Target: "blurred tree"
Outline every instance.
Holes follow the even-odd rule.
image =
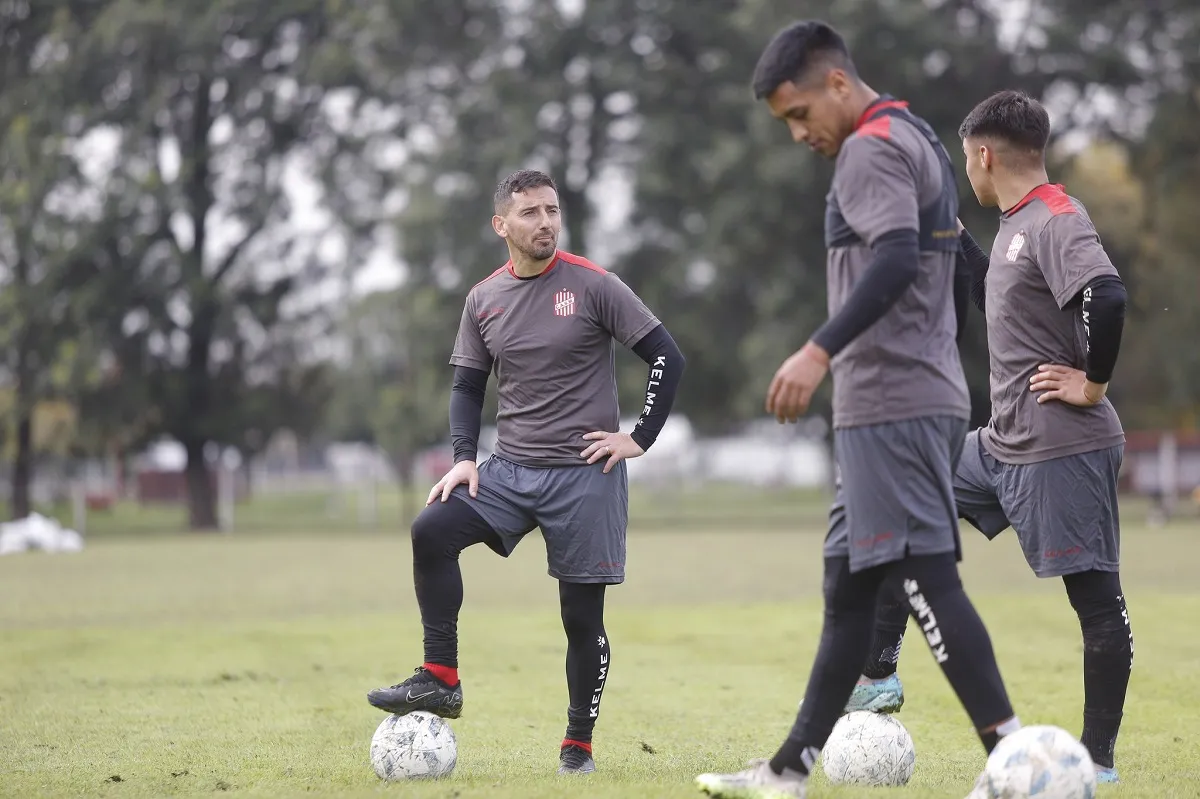
[[[1196,428],[1200,421],[1200,349],[1200,274],[1195,267],[1200,251],[1200,232],[1195,219],[1195,209],[1200,200],[1200,91],[1194,88],[1161,95],[1145,138],[1135,146],[1132,166],[1144,195],[1140,247],[1127,272],[1131,286],[1131,303],[1118,378],[1128,389],[1129,402],[1122,409],[1133,425]]]
[[[112,304],[104,322],[123,381],[133,381],[156,416],[142,436],[167,432],[186,449],[190,523],[195,530],[216,528],[214,486],[208,471],[218,445],[237,445],[253,452],[292,411],[313,419],[309,404],[319,400],[321,343],[328,328],[326,309],[336,287],[325,278],[357,253],[355,238],[330,236],[336,227],[317,210],[302,221],[292,213],[296,184],[317,160],[337,157],[343,145],[327,102],[334,88],[356,82],[349,55],[356,30],[337,17],[345,3],[303,0],[267,4],[242,0],[141,3],[110,0],[73,56],[104,84],[87,123],[97,145],[109,145],[116,153],[95,178],[104,191],[103,211],[90,241]]]
[[[91,265],[73,253],[83,221],[70,200],[80,192],[81,178],[69,150],[69,122],[88,87],[67,62],[71,44],[87,18],[84,4],[0,3],[0,41],[5,42],[0,59],[0,226],[0,341],[4,349],[3,366],[12,387],[12,400],[7,409],[3,433],[13,435],[9,513],[19,519],[31,511],[31,489],[39,438],[35,430],[35,409],[56,397],[73,397],[93,375],[93,339],[86,334],[87,293],[79,291],[92,272]]]

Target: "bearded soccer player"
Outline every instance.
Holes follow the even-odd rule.
[[[611,663],[611,649],[603,618],[605,588],[624,581],[628,503],[626,460],[640,456],[653,444],[669,413],[684,367],[684,358],[664,326],[623,281],[583,258],[556,249],[562,222],[556,187],[549,175],[524,169],[503,180],[494,197],[493,230],[506,241],[511,260],[469,291],[450,363],[456,367],[449,412],[455,465],[434,487],[411,529],[415,586],[424,632],[424,662],[407,681],[368,693],[369,704],[396,715],[419,710],[458,719],[464,701],[458,670],[457,621],[464,594],[458,556],[467,547],[482,542],[504,558],[537,526],[546,542],[549,574],[559,582],[561,614],[567,640],[568,725],[560,750],[559,774],[593,772],[592,737]],[[641,416],[631,432],[620,432],[614,342],[630,348],[649,365],[648,388]],[[486,384],[493,370],[498,382],[497,442],[494,455],[476,467],[477,449]]]
[[[1048,180],[1044,158],[1051,127],[1047,112],[1038,102],[1018,92],[1002,91],[979,104],[960,126],[969,180],[981,205],[1001,209],[1000,229],[988,257],[965,229],[961,233],[963,255],[972,273],[970,299],[985,314],[990,356],[992,418],[987,426],[968,435],[953,486],[959,514],[991,540],[1011,525],[1036,576],[1061,578],[1082,630],[1084,671],[1083,742],[1090,752],[1100,782],[1118,782],[1114,756],[1133,659],[1133,639],[1119,573],[1118,475],[1123,457],[1124,431],[1106,392],[1118,357],[1127,300],[1125,289],[1082,203]],[[905,622],[892,606],[880,608],[875,650],[867,661],[867,672],[894,664],[900,645],[894,626]],[[878,674],[859,683],[860,699],[887,693],[890,709],[903,702],[899,678]]]
[[[907,109],[906,104],[876,93],[858,75],[841,35],[822,22],[798,22],[777,34],[758,61],[753,90],[788,127],[794,139],[837,163],[825,214],[829,319],[778,371],[768,391],[767,409],[781,421],[793,421],[806,411],[812,395],[832,365],[835,449],[840,478],[825,549],[825,615],[818,651],[801,708],[790,734],[774,756],[735,774],[700,774],[697,785],[712,796],[769,799],[805,796],[809,775],[851,693],[870,647],[877,598],[883,590],[903,590],[909,610],[925,632],[930,648],[972,721],[986,751],[1020,726],[1006,693],[987,631],[964,591],[958,575],[959,542],[952,483],[970,416],[967,388],[957,349],[958,316],[955,305],[957,188],[951,161],[930,126]]]

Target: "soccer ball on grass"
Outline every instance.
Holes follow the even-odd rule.
[[[913,773],[915,762],[915,750],[912,738],[901,722],[891,716],[864,711],[854,711],[841,717],[836,724],[821,754],[822,767],[827,778],[834,784],[873,786],[901,786],[907,784]]]
[[[969,799],[1093,799],[1096,793],[1095,767],[1085,746],[1067,731],[1053,726],[1040,725],[1025,727],[1002,738],[989,757]]]
[[[390,715],[381,722],[373,736],[370,747],[370,757],[375,773],[385,781],[448,777],[455,767],[457,759],[456,738],[448,723],[436,715],[421,710],[404,715]]]

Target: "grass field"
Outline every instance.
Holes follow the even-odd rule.
[[[80,554],[0,557],[0,795],[136,797],[201,794],[456,797],[695,797],[691,778],[702,770],[739,768],[747,758],[770,754],[787,731],[805,683],[819,627],[820,523],[807,521],[798,532],[771,525],[723,530],[633,529],[628,583],[611,591],[607,622],[615,658],[596,738],[599,773],[569,782],[552,774],[566,717],[562,631],[540,540],[531,537],[508,562],[475,550],[462,559],[468,592],[461,626],[466,715],[454,724],[460,747],[459,769],[449,781],[420,785],[383,785],[367,763],[368,740],[382,716],[363,701],[366,690],[404,676],[420,661],[420,635],[406,535],[372,533],[101,537]],[[1192,521],[1149,530],[1131,519],[1125,530],[1125,580],[1135,632],[1137,659],[1118,760],[1125,785],[1102,788],[1101,796],[1155,799],[1200,796],[1200,638],[1195,631],[1200,612],[1200,530]],[[1011,694],[1023,721],[1057,724],[1077,733],[1082,699],[1079,630],[1058,583],[1033,579],[1010,537],[990,544],[968,530],[964,578],[993,635]],[[970,726],[922,644],[912,637],[900,667],[910,697],[900,717],[915,738],[919,759],[913,781],[904,789],[848,790],[817,784],[813,797],[964,797],[984,760]]]

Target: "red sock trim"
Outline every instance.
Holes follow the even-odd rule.
[[[451,667],[439,664],[425,663],[422,667],[444,683],[451,687],[455,686],[459,683],[458,670],[456,667]]]
[[[569,746],[575,746],[580,748],[587,752],[590,756],[592,753],[592,744],[589,742],[583,742],[570,739],[564,739],[561,748],[565,748]]]

